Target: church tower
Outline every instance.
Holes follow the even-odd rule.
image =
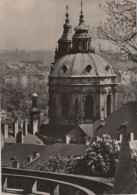
[[[84,21],[84,17],[83,13],[82,6],[83,5],[81,1],[81,9],[79,22],[78,26],[76,26],[74,30],[75,30],[75,35],[74,33],[72,40],[73,38],[73,51],[77,53],[79,52],[82,53],[80,52],[84,53],[92,51],[91,44],[91,36],[88,31],[89,31],[89,27],[86,25],[85,25]]]
[[[104,59],[97,54],[92,48],[91,43],[91,37],[88,26],[84,23],[83,5],[81,1],[81,7],[79,23],[75,28],[75,32],[71,40],[71,26],[69,22],[68,15],[68,10],[66,16],[66,22],[64,26],[64,30],[63,34],[61,38],[58,42],[59,46],[55,56],[55,62],[52,68],[49,78],[49,124],[62,125],[89,124],[93,124],[96,120],[103,120],[109,115],[116,109],[116,76],[113,70],[111,65]]]
[[[65,23],[63,27],[64,29],[63,33],[61,37],[58,41],[58,50],[56,47],[55,54],[55,62],[62,56],[70,52],[70,51],[72,47],[72,33],[71,29],[72,27],[69,20],[68,8],[68,4],[66,7],[67,10],[66,14],[66,18]]]
[[[32,134],[36,134],[34,133],[38,132],[39,128],[39,112],[38,105],[37,100],[38,102],[38,96],[35,89],[35,82],[34,84],[34,93],[32,95],[32,106],[30,110],[30,129]]]

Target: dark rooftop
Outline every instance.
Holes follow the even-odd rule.
[[[89,146],[84,145],[80,144],[70,144],[56,143],[58,144],[48,145],[39,145],[21,144],[5,144],[2,150],[1,155],[2,163],[1,161],[2,166],[10,166],[10,159],[14,156],[16,156],[16,159],[22,161],[26,161],[27,157],[27,156],[31,156],[35,153],[33,152],[39,152],[41,157],[47,158],[47,157],[56,155],[58,154],[64,156],[71,156],[84,155],[84,154]]]
[[[98,136],[102,136],[104,134],[109,134],[113,139],[117,139],[117,136],[119,133],[118,129],[120,128],[122,124],[126,121],[128,122],[127,125],[127,132],[133,132],[134,134],[134,139],[136,139],[137,141],[137,102],[129,102],[121,107],[121,108],[114,112],[108,117],[107,117],[105,126],[96,131],[96,135]]]

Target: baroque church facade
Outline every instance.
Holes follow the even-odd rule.
[[[49,124],[59,125],[68,126],[66,125],[87,124],[92,124],[98,120],[103,120],[116,110],[116,101],[117,103],[116,94],[116,76],[110,64],[100,56],[96,54],[95,49],[92,48],[92,38],[89,32],[89,27],[85,24],[83,12],[81,3],[81,11],[80,13],[79,24],[74,28],[75,32],[72,36],[72,27],[69,20],[68,8],[67,10],[63,33],[61,37],[58,41],[58,47],[55,51],[55,60],[51,68],[49,79]]]

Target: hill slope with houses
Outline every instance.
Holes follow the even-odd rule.
[[[2,97],[1,104],[3,109],[13,118],[17,117],[25,118],[29,118],[29,109],[31,106],[31,95],[33,91],[34,80],[36,84],[36,89],[39,96],[38,101],[39,99],[39,106],[42,113],[47,115],[48,111],[48,76],[50,71],[50,67],[54,59],[54,52],[50,51],[20,51],[16,50],[14,51],[0,51],[0,70],[2,77]],[[117,88],[118,94],[118,109],[121,105],[131,101],[137,101],[137,64],[127,59],[121,59],[117,53],[108,53],[108,51],[103,51],[97,52],[104,58],[112,65],[115,72],[118,76],[118,84]],[[18,101],[18,106],[16,105]]]

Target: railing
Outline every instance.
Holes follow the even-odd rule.
[[[47,192],[53,195],[79,195],[77,194],[85,195],[102,194],[106,191],[112,189],[112,184],[111,184],[106,180],[102,178],[84,176],[71,174],[67,174],[55,173],[38,171],[22,169],[6,168],[2,167],[2,186],[3,190],[7,190],[5,189],[10,188],[22,189],[26,192],[34,192],[38,191]]]

